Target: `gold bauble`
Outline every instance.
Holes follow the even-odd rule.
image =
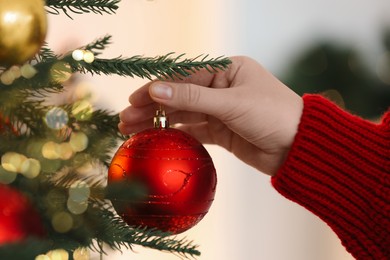
[[[43,0],[0,0],[0,65],[5,66],[21,64],[32,58],[39,50],[44,42],[47,30],[47,18]]]

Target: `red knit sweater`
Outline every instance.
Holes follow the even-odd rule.
[[[345,247],[356,259],[390,259],[390,110],[383,118],[380,124],[371,123],[344,111],[326,99],[318,95],[304,95],[304,109],[299,128],[290,152],[285,162],[276,175],[272,179],[272,184],[281,194],[303,206],[318,216],[329,225],[338,236]]]

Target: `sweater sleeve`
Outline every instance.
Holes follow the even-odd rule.
[[[272,183],[276,190],[289,199],[305,207],[326,222],[338,236],[345,247],[356,259],[390,259],[390,129],[390,111],[386,113],[380,124],[375,124],[352,115],[344,111],[326,99],[318,95],[304,95],[304,108],[297,134],[287,158],[276,175],[272,179]]]

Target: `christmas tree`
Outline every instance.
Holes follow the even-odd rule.
[[[173,236],[168,232],[146,227],[128,225],[115,211],[110,202],[117,199],[128,200],[142,196],[143,189],[129,184],[107,184],[106,174],[115,148],[128,138],[118,133],[119,116],[109,110],[95,109],[86,96],[71,102],[55,103],[56,97],[72,86],[73,74],[80,73],[115,75],[152,79],[156,78],[166,80],[185,77],[196,70],[207,69],[212,73],[226,68],[230,62],[227,58],[202,56],[189,58],[171,53],[156,57],[133,56],[128,58],[122,56],[109,59],[99,57],[112,41],[109,34],[76,49],[58,54],[53,52],[44,42],[47,29],[47,14],[72,16],[72,14],[94,13],[98,15],[115,14],[120,0],[24,0],[0,0],[0,154],[1,158],[0,175],[0,259],[49,259],[58,253],[72,259],[88,259],[88,249],[104,254],[103,245],[107,245],[115,251],[139,245],[188,257],[196,256],[200,253],[192,241]]]

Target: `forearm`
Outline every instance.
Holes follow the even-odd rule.
[[[272,180],[273,185],[281,194],[307,208],[326,222],[338,235],[346,247],[357,259],[384,259],[389,256],[390,240],[389,233],[390,221],[389,211],[390,139],[390,112],[381,124],[374,124],[351,115],[343,111],[322,97],[314,95],[305,95],[304,100],[304,108],[298,131],[291,149],[285,162]]]

